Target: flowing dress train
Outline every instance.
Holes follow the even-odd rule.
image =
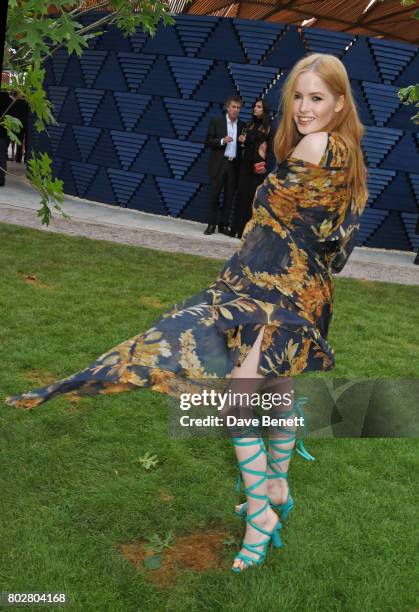
[[[215,281],[199,293],[170,308],[148,329],[114,347],[82,371],[44,387],[5,399],[6,403],[15,407],[32,408],[60,394],[73,392],[79,395],[106,394],[144,387],[177,396],[196,381],[230,377],[234,367],[241,364],[256,340],[260,327],[264,326],[258,373],[266,377],[294,376],[306,371],[331,369],[334,365],[334,353],[327,340],[328,330],[332,314],[333,290],[332,273],[341,270],[354,246],[361,211],[347,189],[349,154],[343,138],[331,131],[324,154],[318,165],[290,156],[278,165],[257,189],[252,208],[252,214],[235,253],[222,267]]]

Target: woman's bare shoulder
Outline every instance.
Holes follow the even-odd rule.
[[[325,152],[328,142],[328,132],[314,132],[303,137],[294,149],[292,153],[292,157],[298,158],[313,164],[319,164]]]

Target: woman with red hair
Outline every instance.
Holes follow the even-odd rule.
[[[363,130],[352,95],[347,72],[341,61],[330,54],[312,54],[298,61],[290,72],[282,89],[282,116],[274,141],[274,151],[278,164],[257,189],[250,218],[235,253],[223,266],[216,280],[206,289],[170,309],[148,330],[120,344],[97,359],[92,365],[78,373],[45,387],[7,399],[8,404],[16,407],[33,408],[59,394],[70,392],[81,394],[109,393],[145,387],[179,397],[182,390],[212,378],[227,378],[232,387],[256,391],[263,385],[275,381],[290,397],[292,378],[303,372],[332,369],[335,357],[327,339],[332,312],[333,288],[332,273],[341,270],[354,246],[360,217],[367,201],[366,174],[361,147]],[[280,547],[279,529],[293,506],[287,479],[289,462],[296,442],[295,430],[281,427],[270,434],[268,448],[254,431],[232,435],[246,494],[246,503],[236,508],[237,513],[246,517],[246,530],[242,549],[234,559],[233,572],[240,572],[263,562],[270,542]],[[281,412],[289,418],[299,410],[294,401],[290,410]],[[297,449],[307,458],[311,458],[301,444]]]

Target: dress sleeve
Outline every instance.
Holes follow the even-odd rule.
[[[359,214],[353,208],[350,203],[342,223],[332,236],[329,236],[328,240],[324,242],[324,248],[329,257],[329,267],[333,273],[338,273],[342,271],[353,250],[356,245],[360,221]]]

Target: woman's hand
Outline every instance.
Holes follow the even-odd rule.
[[[259,145],[258,152],[259,156],[263,159],[266,159],[267,143],[265,140],[260,146]]]
[[[246,140],[246,135],[243,134],[238,137],[238,141],[243,144]]]

